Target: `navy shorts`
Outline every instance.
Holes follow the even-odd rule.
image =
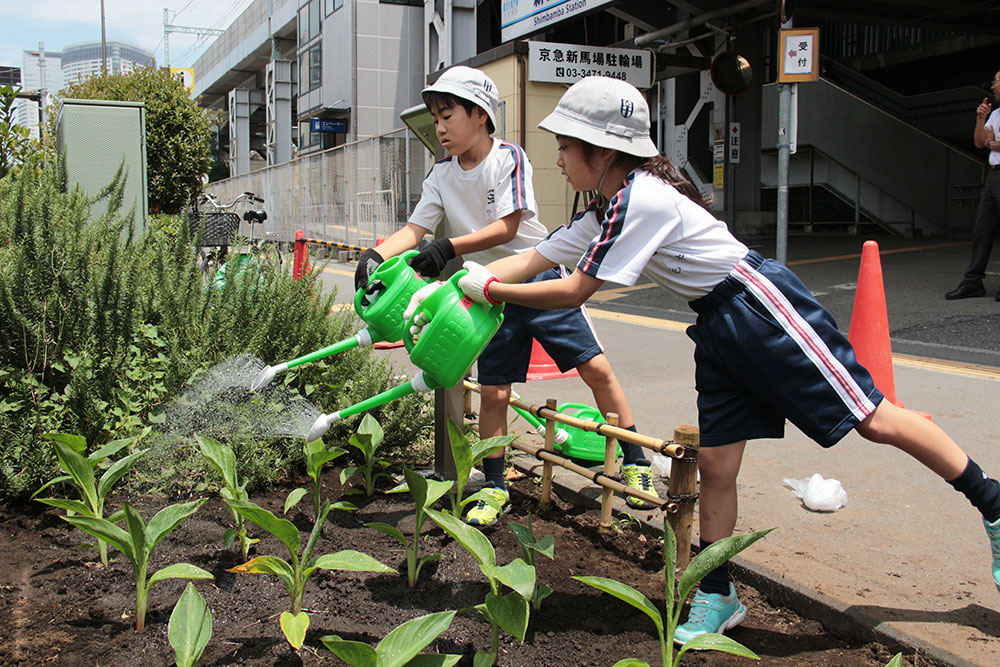
[[[504,385],[517,382],[525,382],[532,348],[532,338],[537,339],[562,372],[575,368],[604,351],[584,307],[560,310],[542,310],[514,304],[506,304],[504,310],[504,320],[501,326],[478,360],[478,382],[483,385]],[[561,268],[557,267],[533,277],[525,282],[533,282],[559,278],[564,275]]]
[[[697,322],[686,331],[696,345],[695,354],[701,446],[718,446],[747,439],[783,437],[786,418],[823,447],[831,447],[873,411],[883,398],[866,369],[857,362],[852,346],[838,329],[832,315],[820,305],[792,271],[751,251],[711,293],[689,304],[698,313]]]

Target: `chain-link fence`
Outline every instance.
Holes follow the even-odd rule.
[[[432,157],[421,142],[405,128],[385,134],[340,146],[240,176],[210,183],[206,189],[223,201],[229,201],[242,192],[252,192],[265,199],[264,207],[269,215],[264,231],[274,234],[277,241],[289,242],[294,240],[296,230],[301,229],[308,238],[361,246],[372,246],[377,237],[387,237],[403,226],[419,198],[423,179],[431,165]]]

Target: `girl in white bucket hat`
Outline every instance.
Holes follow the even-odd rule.
[[[825,448],[832,446],[853,429],[870,441],[890,444],[915,458],[962,493],[981,512],[991,544],[993,581],[1000,590],[1000,484],[987,476],[942,429],[919,414],[885,401],[831,316],[788,268],[749,249],[706,209],[700,195],[656,149],[650,139],[648,107],[639,90],[614,78],[588,77],[574,84],[539,126],[557,135],[559,166],[575,191],[597,190],[599,198],[530,251],[483,266],[466,263],[469,273],[459,284],[473,300],[516,303],[537,308],[566,308],[582,304],[607,281],[634,286],[640,275],[687,299],[698,318],[686,332],[694,342],[700,433],[700,536],[702,548],[733,534],[737,516],[737,478],[747,440],[782,437],[786,418]],[[740,623],[746,614],[725,565],[703,578],[687,620],[674,635],[679,644],[706,633],[720,633]],[[521,284],[522,279],[558,264],[577,267],[570,276],[556,280]]]

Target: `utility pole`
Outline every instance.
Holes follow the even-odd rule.
[[[101,42],[102,46],[101,48],[102,58],[102,74],[107,74],[106,43],[106,35],[105,12],[105,4],[104,0],[101,0],[101,28],[102,38]]]
[[[225,31],[220,29],[191,27],[172,25],[170,22],[169,9],[164,8],[164,64],[168,71],[170,67],[169,48],[169,35],[171,32],[191,34],[195,34],[199,36],[218,36],[224,34]]]

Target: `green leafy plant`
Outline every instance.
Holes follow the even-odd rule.
[[[675,658],[673,654],[674,646],[674,635],[686,600],[689,594],[704,576],[769,533],[772,529],[727,538],[714,542],[695,557],[681,575],[675,595],[675,576],[676,538],[670,524],[664,520],[664,566],[666,615],[662,616],[660,612],[652,602],[636,589],[614,580],[602,577],[577,576],[573,578],[622,600],[650,617],[656,627],[660,642],[663,667],[677,667],[684,653],[690,650],[716,650],[743,657],[759,660],[759,656],[741,644],[720,634],[710,633],[695,637],[681,646]],[[648,663],[638,659],[630,658],[615,663],[616,667],[650,667]]]
[[[461,659],[462,655],[438,654],[419,654],[422,650],[450,626],[456,612],[449,611],[430,614],[412,619],[392,630],[374,649],[365,643],[344,640],[335,634],[319,638],[321,642],[343,660],[354,667],[449,667],[455,664]]]
[[[287,496],[283,513],[287,514],[290,509],[296,505],[303,496],[309,493],[313,502],[314,517],[318,517],[321,509],[321,498],[320,487],[322,468],[324,464],[346,453],[345,449],[336,446],[327,449],[321,438],[304,444],[303,451],[306,467],[306,471],[312,482],[310,489],[298,488],[291,491]],[[357,506],[343,501],[338,501],[332,504],[332,509],[357,510]]]
[[[246,490],[246,481],[240,481],[237,476],[235,455],[232,449],[213,439],[201,436],[196,436],[201,453],[210,464],[222,478],[222,485],[220,489],[220,494],[224,499],[235,500],[249,500]],[[239,539],[241,557],[243,561],[247,560],[250,546],[260,540],[249,538],[243,518],[234,509],[228,508],[234,521],[234,526],[225,528],[223,535],[224,543],[227,549],[233,544],[234,540]]]
[[[451,513],[455,516],[460,516],[463,507],[472,502],[482,500],[495,507],[497,501],[481,490],[463,499],[464,490],[473,467],[479,463],[490,454],[506,446],[515,439],[517,435],[497,436],[475,442],[470,444],[467,438],[453,420],[449,419],[448,428],[451,447],[456,470],[456,483],[449,496],[451,503]]]
[[[415,524],[412,544],[407,538],[404,533],[395,526],[380,522],[371,522],[364,525],[394,538],[403,545],[406,557],[408,583],[411,588],[415,587],[420,571],[424,564],[440,559],[441,554],[430,554],[419,557],[419,544],[424,523],[428,517],[426,510],[434,505],[451,487],[453,483],[427,479],[410,469],[403,469],[406,483],[389,492],[409,490],[415,501]]]
[[[174,530],[187,518],[198,510],[208,499],[201,499],[185,503],[168,506],[159,511],[147,524],[137,510],[124,502],[124,517],[126,522],[127,532],[106,519],[82,516],[63,516],[64,520],[92,535],[107,542],[125,555],[132,565],[136,588],[136,632],[142,632],[144,628],[149,591],[155,582],[170,578],[199,579],[214,579],[212,574],[196,566],[186,563],[176,563],[160,569],[147,578],[147,572],[151,553],[156,544]]]
[[[41,148],[37,141],[31,138],[29,129],[14,123],[14,104],[17,95],[21,89],[8,85],[0,85],[0,178],[4,177],[13,169],[28,162],[40,153]]]
[[[136,451],[110,464],[99,480],[95,481],[97,471],[112,455],[136,442],[148,433],[148,428],[139,435],[110,442],[84,457],[87,446],[86,439],[78,435],[58,433],[48,433],[43,436],[51,441],[61,467],[69,474],[54,478],[38,489],[33,497],[42,491],[59,483],[70,482],[77,490],[81,500],[58,498],[38,498],[41,502],[81,516],[104,519],[104,507],[107,496],[113,486],[148,450]],[[98,546],[101,563],[108,566],[107,542],[98,536]],[[118,523],[124,516],[123,509],[106,518],[112,523]]]
[[[885,667],[902,667],[902,653],[897,653],[890,661]]]
[[[175,652],[175,662],[178,667],[192,667],[197,664],[212,634],[212,615],[204,599],[191,582],[189,582],[174,607],[168,623],[168,639]]]
[[[531,516],[529,515],[527,525],[523,525],[509,520],[508,525],[513,532],[521,549],[522,556],[525,562],[534,567],[536,554],[542,554],[550,559],[554,559],[554,540],[552,536],[544,536],[539,541],[534,534],[531,523]],[[539,610],[542,600],[552,594],[553,589],[545,584],[537,582],[532,593],[530,601],[535,610]]]
[[[496,565],[496,552],[489,540],[481,531],[464,523],[459,517],[428,509],[427,513],[446,533],[460,544],[476,559],[482,572],[488,580],[490,588],[484,603],[460,611],[476,611],[482,615],[491,625],[491,643],[489,652],[477,651],[474,662],[477,667],[496,664],[499,654],[499,636],[501,629],[523,643],[527,629],[530,612],[529,602],[535,587],[535,568],[519,558],[503,566]],[[503,586],[513,589],[511,593],[503,594]]]
[[[297,651],[302,647],[309,622],[308,614],[301,610],[306,584],[310,576],[318,569],[348,571],[383,572],[397,572],[368,555],[354,550],[347,550],[316,556],[312,555],[331,507],[328,502],[322,506],[303,549],[299,531],[289,520],[279,518],[269,511],[249,501],[243,500],[226,500],[227,504],[245,518],[256,524],[282,542],[289,552],[290,562],[275,556],[261,555],[228,571],[249,574],[268,574],[278,577],[291,595],[291,610],[282,612],[279,621],[284,635],[291,646]]]
[[[351,436],[348,444],[357,449],[362,454],[362,463],[358,466],[348,466],[341,471],[340,480],[342,484],[356,473],[361,471],[364,481],[364,490],[353,489],[349,492],[362,493],[367,497],[371,497],[374,493],[377,479],[390,477],[389,473],[383,470],[391,464],[390,460],[377,456],[376,451],[384,438],[384,432],[376,420],[369,414],[365,414],[356,433]]]

